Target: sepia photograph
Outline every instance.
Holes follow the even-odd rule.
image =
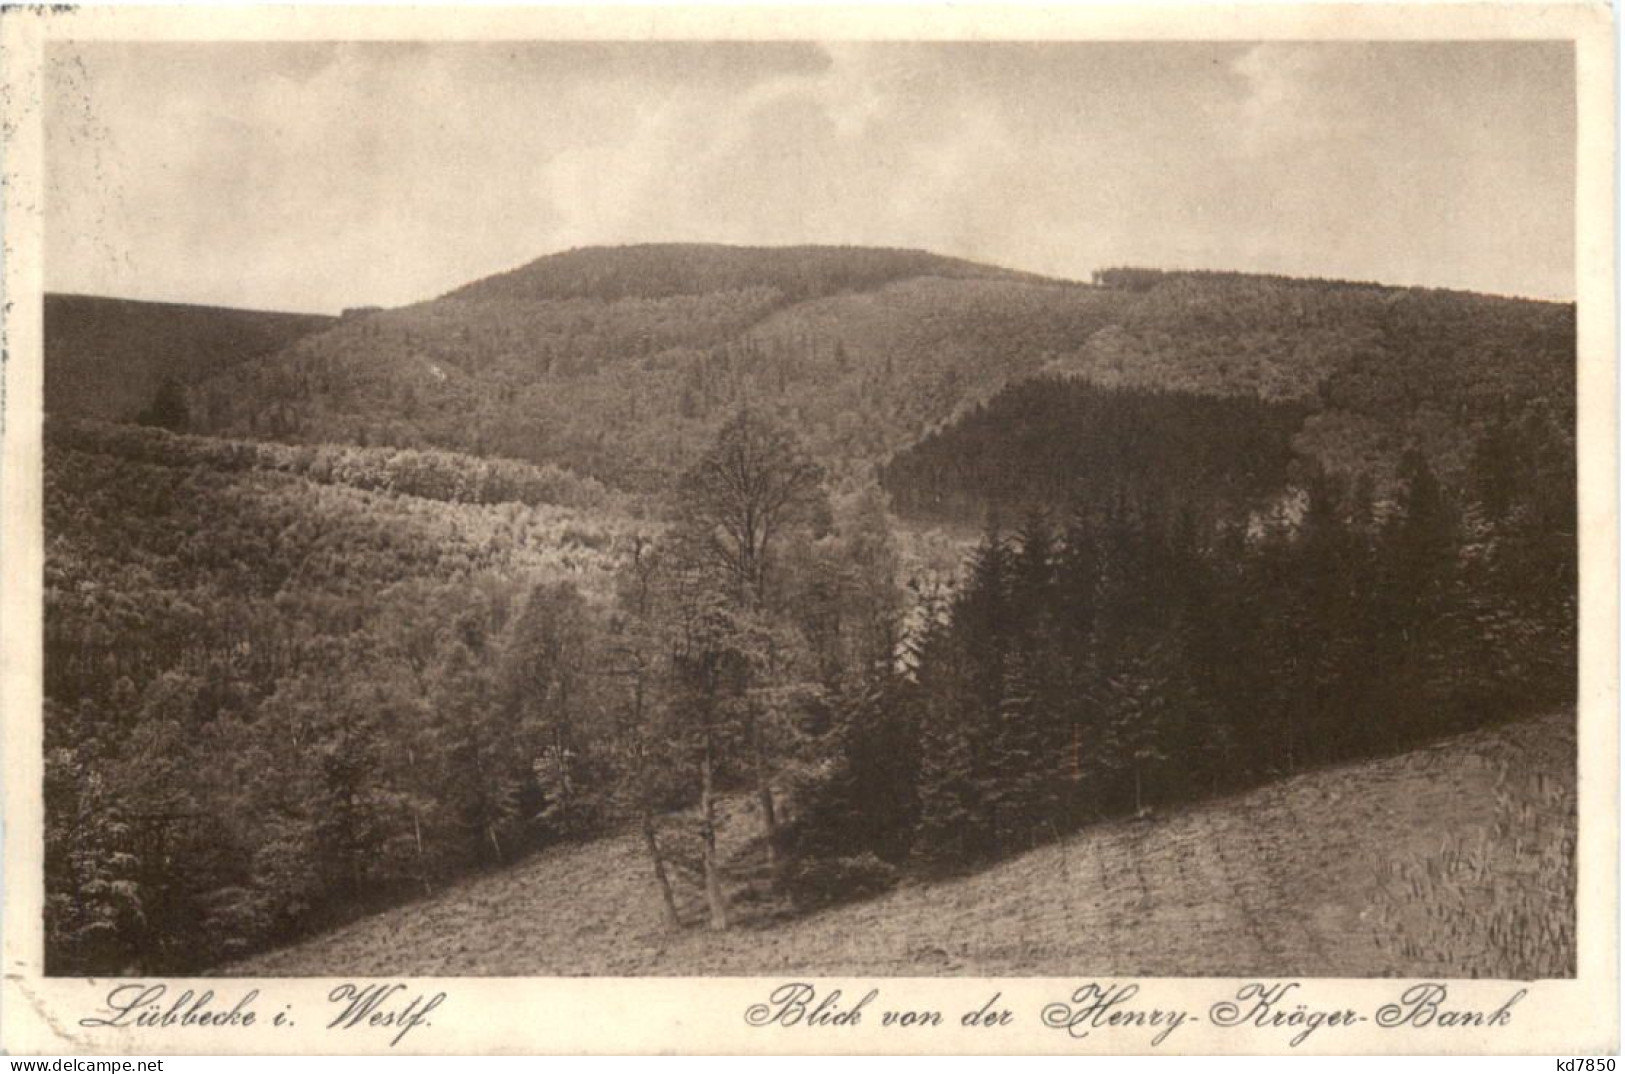
[[[819,980],[1051,978],[1075,983],[1139,979],[1573,982],[1580,974],[1581,606],[1599,575],[1581,572],[1580,81],[1573,37],[1456,39],[798,38],[75,37],[43,42],[38,73],[39,483],[38,974],[95,980],[103,1025],[158,1025],[182,979],[757,978],[758,1006],[726,1013],[741,1028],[853,1009],[865,989],[829,996]],[[1472,1024],[1500,1025],[1522,996],[1503,987]]]

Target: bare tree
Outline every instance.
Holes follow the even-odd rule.
[[[659,756],[663,747],[670,748],[669,729],[660,725],[661,708],[650,693],[658,681],[656,672],[660,643],[651,618],[659,559],[651,554],[647,537],[636,536],[621,598],[622,607],[629,613],[618,638],[609,646],[610,663],[606,673],[622,681],[629,693],[616,738],[619,750],[622,781],[619,795],[625,808],[637,815],[639,828],[662,901],[663,917],[669,929],[682,927],[666,858],[659,843],[656,814],[666,790],[662,780],[670,778],[670,758]]]
[[[747,410],[741,410],[720,429],[710,450],[683,475],[678,492],[678,515],[682,528],[706,555],[734,581],[741,600],[757,607],[765,599],[773,543],[788,524],[813,518],[825,506],[821,468],[811,461],[788,430]]]
[[[768,612],[769,575],[775,544],[789,527],[801,523],[818,522],[828,515],[828,503],[822,483],[823,473],[786,428],[744,408],[720,429],[710,449],[685,473],[678,487],[678,516],[680,540],[699,557],[730,580],[737,605],[749,618]],[[768,867],[775,867],[778,815],[772,788],[772,767],[764,714],[755,703],[746,706],[746,738],[752,754],[751,770],[763,823]],[[770,667],[772,659],[756,662]]]

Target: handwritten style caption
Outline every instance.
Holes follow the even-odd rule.
[[[1090,982],[1077,987],[1065,999],[1046,1003],[1037,1011],[1039,1023],[1079,1041],[1093,1035],[1138,1034],[1155,1048],[1162,1045],[1184,1026],[1204,1021],[1223,1029],[1246,1029],[1281,1032],[1294,1049],[1318,1033],[1369,1023],[1383,1029],[1447,1030],[1456,1029],[1491,1029],[1511,1025],[1515,1006],[1527,995],[1528,988],[1517,988],[1498,1005],[1486,1007],[1451,1006],[1447,984],[1427,981],[1406,987],[1390,1001],[1368,1010],[1310,1002],[1299,982],[1251,982],[1208,1007],[1205,1013],[1179,1006],[1161,1006],[1142,998],[1142,986],[1134,982]],[[840,988],[821,992],[807,982],[789,982],[773,988],[765,1001],[748,1006],[743,1017],[750,1027],[832,1029],[875,1024],[888,1029],[941,1027],[956,1019],[962,1027],[1000,1028],[1020,1023],[1018,1011],[1001,1006],[1002,992],[959,1014],[893,1005],[881,998],[880,988],[869,988],[853,1001]]]
[[[754,1030],[841,1030],[862,1025],[900,1031],[958,1027],[996,1032],[1035,1023],[1073,1039],[1162,1047],[1188,1026],[1201,1024],[1275,1037],[1294,1049],[1315,1038],[1328,1043],[1340,1030],[1367,1025],[1386,1030],[1440,1031],[1491,1030],[1512,1026],[1517,1007],[1530,989],[1521,987],[1486,1005],[1455,1002],[1444,982],[1398,983],[1388,1000],[1365,1007],[1316,1000],[1302,982],[1249,982],[1204,1007],[1157,1002],[1146,987],[1134,981],[1096,981],[1081,984],[1062,997],[1036,1004],[1007,1001],[1002,990],[973,996],[974,1001],[948,1011],[899,1002],[875,987],[821,989],[810,982],[792,981],[772,986],[765,998],[746,1007],[743,1021]],[[225,994],[212,989],[135,982],[112,987],[95,1012],[77,1020],[81,1028],[174,1031],[266,1027],[275,1030],[299,1028],[308,1015],[288,1003],[268,999],[260,986]],[[400,982],[347,983],[332,988],[308,1020],[317,1030],[375,1036],[392,1049],[413,1034],[427,1032],[450,1005],[448,992],[421,990]]]
[[[113,988],[96,1014],[79,1019],[78,1026],[88,1029],[140,1029],[185,1030],[201,1028],[247,1028],[266,1025],[282,1030],[298,1027],[292,1004],[266,1004],[258,987],[245,992],[235,998],[219,996],[214,989],[174,989],[164,984],[130,983]],[[389,1047],[397,1046],[411,1031],[432,1026],[430,1016],[448,1001],[447,992],[415,992],[401,983],[343,984],[333,988],[326,997],[329,1006],[321,1015],[323,1029],[372,1031],[387,1034]]]

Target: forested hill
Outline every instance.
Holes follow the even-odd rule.
[[[129,421],[150,405],[166,378],[184,385],[196,382],[235,363],[275,352],[302,337],[330,326],[336,319],[322,315],[258,311],[68,294],[44,295],[45,409],[53,415]]]
[[[472,301],[588,298],[611,301],[630,298],[655,298],[769,287],[794,302],[850,291],[868,291],[897,280],[925,276],[960,279],[1045,280],[1037,276],[917,250],[834,246],[741,247],[716,244],[645,244],[632,246],[583,248],[543,257],[511,271],[491,276],[452,291],[447,298]]]
[[[1572,713],[1577,699],[1573,307],[1481,296],[1239,275],[1105,273],[1090,285],[1028,278],[912,253],[663,247],[575,252],[459,293],[398,310],[355,311],[271,354],[200,351],[137,408],[160,429],[52,415],[45,428],[45,924],[50,972],[187,973],[298,939],[368,909],[434,893],[517,856],[628,833],[646,864],[642,892],[672,938],[703,920],[712,936],[978,870],[1100,826],[1402,751],[1542,712]],[[1450,851],[1465,890],[1523,890],[1535,907],[1487,930],[1492,950],[1467,968],[1528,966],[1528,949],[1562,949],[1540,886],[1569,874],[1561,837],[1532,867]],[[1121,906],[1135,846],[1118,846],[1098,888]],[[619,901],[601,870],[570,878],[572,897],[597,905]],[[1456,808],[1500,792],[1452,775]],[[951,548],[965,522],[988,523],[967,560]],[[1506,830],[1527,832],[1527,794],[1506,799]],[[1209,902],[1212,870],[1177,880],[1190,897]],[[1433,972],[1412,948],[1382,966]],[[1445,929],[1434,949],[1486,951]],[[748,835],[714,838],[740,807]],[[1246,812],[1218,817],[1222,848]],[[1246,875],[1251,859],[1208,863]]]
[[[1406,446],[1419,447],[1444,478],[1461,474],[1484,420],[1511,401],[1560,429],[1573,423],[1573,306],[1462,293],[1230,274],[1105,272],[1092,285],[1054,281],[913,251],[804,247],[643,246],[569,251],[469,285],[433,301],[356,318],[195,384],[189,392],[191,431],[273,440],[438,448],[560,465],[626,490],[660,490],[700,450],[726,416],[745,403],[794,425],[817,457],[837,472],[866,470],[952,422],[1011,383],[1048,373],[1104,385],[1259,398],[1303,407],[1293,449],[1331,469],[1391,477]]]

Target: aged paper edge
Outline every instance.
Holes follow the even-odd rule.
[[[11,1053],[145,1054],[542,1053],[898,1053],[1051,1052],[1551,1054],[1618,1052],[1618,566],[1614,43],[1609,10],[1597,5],[1209,5],[1067,7],[831,7],[554,8],[8,9],[0,19],[4,133],[4,405],[0,461],[0,705],[4,712],[4,976],[0,986],[0,1044]],[[390,1050],[386,1036],[325,1031],[326,996],[343,979],[165,981],[233,996],[259,987],[266,1016],[285,1006],[300,1012],[292,1028],[208,1029],[88,1031],[78,1026],[117,982],[42,977],[41,667],[42,204],[41,60],[51,40],[773,40],[1469,40],[1521,38],[1574,41],[1578,99],[1577,282],[1581,604],[1578,973],[1574,980],[1530,982],[1514,1028],[1494,1031],[1345,1029],[1293,1050],[1285,1032],[1191,1026],[1156,1050],[1141,1036],[1095,1034],[1080,1041],[1042,1026],[1037,1012],[1081,983],[1070,979],[879,978],[814,981],[856,997],[877,986],[892,1007],[944,1011],[944,1027],[917,1033],[868,1025],[843,1029],[753,1029],[742,1014],[783,978],[468,978],[410,981],[412,990],[449,994],[434,1022]],[[1219,979],[1138,979],[1144,1003],[1204,1011],[1244,982]],[[1304,992],[1325,1006],[1374,1008],[1397,997],[1406,981],[1323,979],[1304,982]],[[956,1020],[997,991],[1021,1022],[998,1032],[960,1028]],[[1494,1006],[1514,990],[1507,982],[1449,982],[1453,1001]]]

